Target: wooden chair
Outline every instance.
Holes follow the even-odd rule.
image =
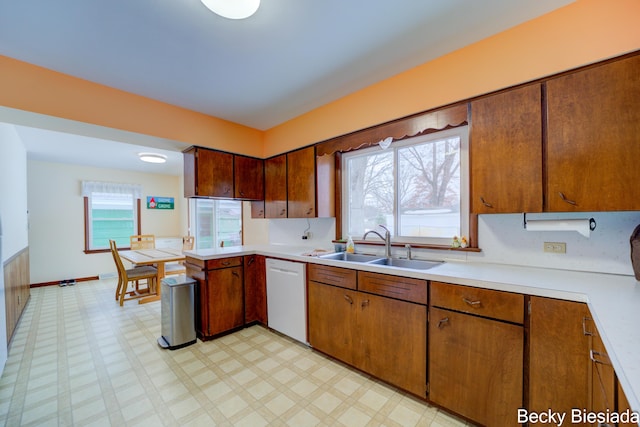
[[[110,247],[118,272],[118,284],[116,290],[116,297],[121,307],[125,301],[150,295],[157,294],[157,269],[150,266],[140,266],[129,269],[125,269],[121,258],[117,250],[116,241],[110,240]],[[141,290],[139,286],[140,280],[146,280],[146,287]],[[129,284],[133,284],[134,288],[129,291]]]
[[[165,264],[165,275],[173,275],[186,274],[186,268],[183,262],[174,262]],[[183,239],[182,251],[192,250],[194,246],[194,236],[184,236]]]
[[[142,249],[155,249],[155,235],[131,235],[130,238],[130,246],[131,250]]]

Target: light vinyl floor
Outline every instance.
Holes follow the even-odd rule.
[[[121,308],[114,299],[115,280],[81,282],[73,287],[48,287],[31,289],[31,298],[17,328],[9,350],[9,357],[0,381],[0,425],[19,426],[342,426],[350,427],[367,426],[465,426],[464,422],[280,335],[260,326],[254,326],[212,341],[202,342],[174,351],[160,349],[156,343],[160,333],[160,302],[141,305],[131,300]]]

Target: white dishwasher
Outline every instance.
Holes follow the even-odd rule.
[[[305,268],[306,264],[302,263],[267,258],[266,263],[268,326],[273,329],[301,342],[307,344],[306,331],[306,275]]]

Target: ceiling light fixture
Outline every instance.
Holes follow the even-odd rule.
[[[138,156],[140,160],[148,163],[165,163],[167,160],[167,156],[161,154],[153,153],[138,153]]]
[[[244,19],[249,17],[255,13],[259,7],[260,3],[260,0],[200,0],[211,11],[223,17],[230,19]]]

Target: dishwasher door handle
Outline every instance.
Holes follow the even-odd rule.
[[[299,272],[295,271],[282,269],[274,267],[270,267],[270,270],[277,273],[285,274],[294,276],[298,276],[299,274]]]

